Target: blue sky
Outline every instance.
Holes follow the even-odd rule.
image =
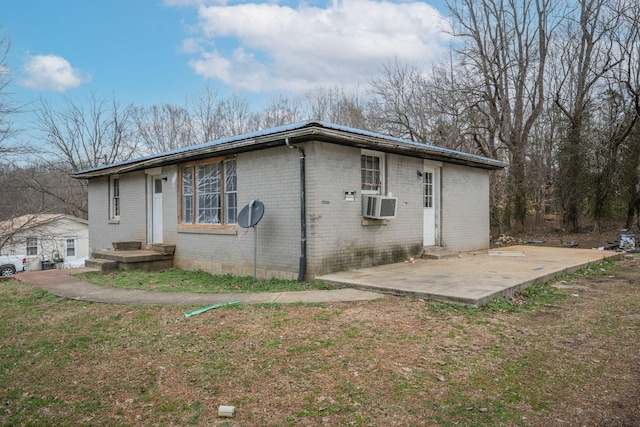
[[[13,80],[11,90],[20,102],[32,102],[44,97],[54,105],[66,97],[79,100],[93,92],[99,95],[114,95],[121,102],[148,105],[165,102],[182,104],[186,96],[196,93],[206,84],[216,87],[222,95],[241,93],[252,101],[254,108],[269,97],[298,95],[320,86],[362,87],[377,74],[385,62],[393,59],[425,66],[443,55],[451,38],[441,31],[448,28],[441,1],[404,1],[347,0],[294,2],[287,1],[132,0],[2,0],[0,22],[3,34],[11,37],[12,45],[7,64]]]

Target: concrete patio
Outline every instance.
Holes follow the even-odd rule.
[[[432,260],[416,260],[414,264],[407,262],[335,273],[317,277],[317,279],[332,284],[383,293],[402,295],[412,295],[431,300],[464,304],[478,307],[499,296],[510,297],[516,292],[534,284],[543,283],[556,277],[566,275],[594,263],[599,263],[605,258],[619,259],[623,254],[616,252],[580,249],[532,246],[514,246],[488,251],[461,254],[452,258]]]

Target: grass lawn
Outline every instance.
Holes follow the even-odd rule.
[[[319,304],[228,306],[185,319],[185,306],[110,305],[58,299],[35,287],[12,280],[0,281],[0,425],[67,426],[87,425],[98,426],[178,425],[183,426],[371,426],[375,425],[422,426],[640,426],[639,388],[640,376],[640,261],[627,259],[614,266],[597,267],[553,283],[557,285],[532,288],[512,301],[498,300],[482,310],[427,302],[416,298],[387,296],[377,301]],[[218,405],[236,406],[234,418],[217,418]],[[186,289],[196,290],[202,285],[189,285]]]
[[[230,275],[214,275],[198,270],[192,271],[176,269],[169,269],[164,271],[154,272],[146,272],[138,270],[128,271],[121,271],[110,273],[91,272],[74,275],[79,279],[99,285],[117,287],[129,289],[141,289],[168,292],[226,293],[231,292],[239,293],[301,291],[319,289],[336,289],[334,287],[319,281],[301,282],[290,280],[272,279],[264,281],[254,279],[250,276],[241,277]]]

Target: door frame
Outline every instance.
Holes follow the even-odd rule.
[[[154,208],[153,210],[154,202],[154,179],[162,179],[162,168],[154,168],[152,169],[145,170],[146,177],[147,209],[146,219],[147,225],[147,244],[149,245],[153,244],[153,218]],[[164,187],[163,192],[164,194]]]
[[[442,171],[442,162],[428,160],[424,160],[423,163],[422,173],[429,172],[433,172],[433,197],[434,222],[432,225],[434,229],[434,241],[433,246],[437,246],[441,246],[441,227],[442,187],[441,183]],[[432,245],[426,245],[424,240],[426,223],[424,225],[424,176],[421,180],[421,199],[423,222],[423,246],[432,246]]]

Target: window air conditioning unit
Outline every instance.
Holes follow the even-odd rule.
[[[377,219],[391,219],[396,217],[397,199],[396,197],[390,197],[374,195],[362,195],[362,213],[363,217]]]

